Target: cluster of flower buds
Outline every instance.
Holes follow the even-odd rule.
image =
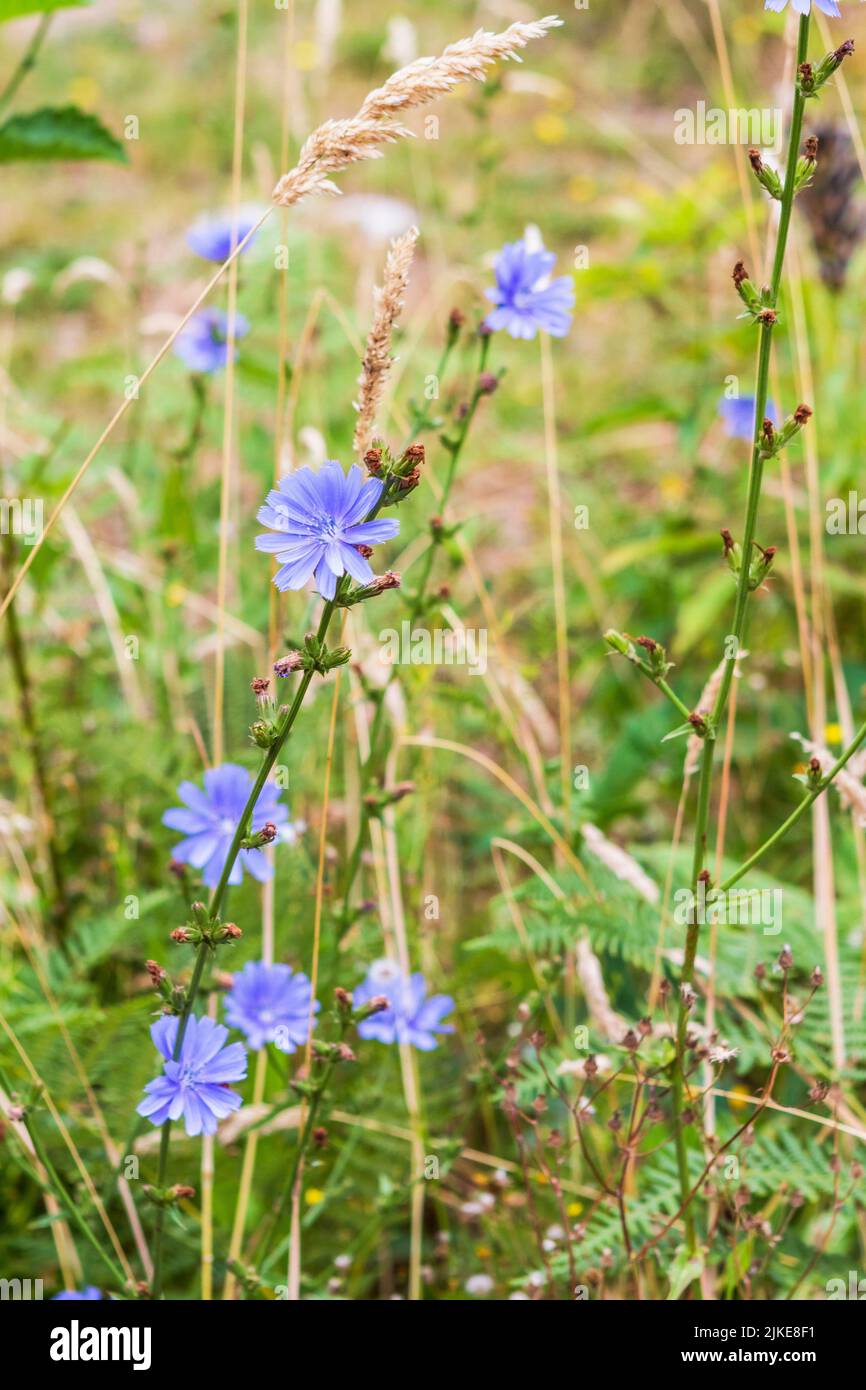
[[[189,1185],[177,1184],[167,1188],[159,1188],[153,1185],[146,1184],[143,1189],[145,1197],[156,1206],[166,1208],[176,1206],[181,1202],[193,1199],[195,1195],[195,1189]]]
[[[810,186],[817,165],[818,145],[818,138],[813,135],[806,139],[803,153],[798,159],[795,170],[794,183],[794,193],[798,193],[804,188]]]
[[[459,307],[455,307],[450,312],[447,323],[446,336],[446,341],[449,348],[453,348],[465,323],[465,315]]]
[[[390,1007],[390,1002],[386,996],[378,994],[355,1009],[353,995],[342,987],[337,987],[334,992],[336,1010],[339,1017],[343,1023],[355,1025],[379,1013],[383,1012]]]
[[[186,992],[184,988],[173,983],[167,971],[157,962],[153,960],[147,960],[146,967],[155,991],[163,1002],[163,1013],[180,1013],[186,1000]]]
[[[251,832],[241,839],[240,848],[244,850],[260,849],[272,843],[278,836],[277,826],[272,822],[267,822],[260,830]]]
[[[749,564],[748,587],[751,592],[760,587],[770,572],[777,551],[775,546],[761,547],[757,542],[753,542],[753,552]],[[739,577],[743,566],[743,556],[741,547],[733,538],[729,530],[723,529],[721,533],[724,546],[724,556],[733,574]]]
[[[425,446],[421,443],[414,443],[408,446],[399,457],[395,459],[385,441],[377,440],[364,456],[364,462],[370,474],[385,483],[382,506],[401,503],[418,485],[421,479],[421,468],[425,461]]]
[[[266,677],[255,677],[251,682],[251,689],[260,708],[260,716],[250,726],[249,731],[253,744],[264,750],[270,749],[281,733],[281,725],[287,711],[287,706],[280,706],[278,710],[270,690],[270,680]]]
[[[375,597],[389,590],[400,587],[401,581],[400,576],[392,571],[387,571],[384,575],[375,577],[366,584],[358,585],[343,593],[338,593],[335,603],[338,608],[350,608],[359,603]]]
[[[798,70],[798,88],[801,94],[808,99],[817,97],[821,89],[839,68],[844,60],[854,52],[854,40],[848,39],[840,47],[826,55],[818,65],[807,62],[802,63]]]
[[[813,414],[811,407],[801,403],[792,415],[787,418],[777,431],[769,419],[763,421],[760,442],[761,457],[766,460],[779,454],[804,427]]]
[[[233,923],[222,923],[213,919],[206,905],[201,902],[192,902],[190,910],[190,921],[170,933],[171,939],[178,943],[196,945],[204,943],[213,949],[218,945],[238,939],[243,935],[241,929]]]
[[[652,638],[644,636],[634,638],[610,628],[604,635],[605,642],[614,650],[636,665],[653,681],[664,679],[674,664],[668,660],[665,648]]]
[[[811,791],[816,791],[822,788],[824,779],[824,773],[819,759],[813,755],[804,771],[793,774],[795,779]]]
[[[748,150],[749,161],[759,183],[769,194],[774,199],[781,200],[783,195],[783,185],[777,172],[763,161],[759,150],[753,147]]]
[[[742,261],[736,263],[732,276],[737,291],[747,310],[745,317],[750,317],[752,321],[770,327],[777,322],[778,314],[770,303],[770,290],[766,286],[759,292],[750,279]]]
[[[279,677],[285,677],[297,671],[316,672],[324,676],[330,670],[348,663],[351,658],[351,651],[345,647],[328,648],[315,633],[310,632],[305,635],[303,650],[294,650],[274,663],[274,672]]]

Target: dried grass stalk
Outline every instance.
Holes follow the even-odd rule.
[[[380,146],[411,136],[412,132],[393,120],[395,114],[427,103],[447,93],[466,80],[484,80],[489,67],[499,61],[519,58],[518,50],[563,22],[551,16],[530,23],[516,22],[500,35],[482,30],[447,47],[439,57],[419,59],[393,74],[383,86],[370,93],[354,117],[328,121],[314,131],[302,147],[296,167],[281,177],[272,194],[274,202],[286,207],[314,194],[339,191],[328,176],[361,160],[382,157]]]
[[[374,307],[372,324],[368,335],[359,383],[358,417],[354,435],[354,449],[362,455],[370,442],[392,360],[391,347],[394,326],[402,309],[419,231],[414,226],[391,242],[385,265],[382,286],[374,289]]]
[[[728,660],[725,656],[712,673],[703,690],[696,708],[696,712],[710,714],[714,708]],[[704,741],[699,735],[693,734],[688,738],[686,757],[684,767],[684,776],[687,780],[697,772],[700,762]],[[740,677],[739,662],[750,654],[746,651],[741,651],[737,657],[734,672],[735,679]]]
[[[621,881],[627,883],[649,903],[657,904],[661,898],[658,886],[635,860],[623,849],[610,840],[592,823],[584,822],[581,827],[584,842],[590,853]]]

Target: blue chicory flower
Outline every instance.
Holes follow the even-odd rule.
[[[151,1036],[164,1061],[163,1073],[145,1086],[146,1097],[137,1108],[137,1113],[147,1118],[156,1126],[183,1116],[186,1133],[191,1137],[216,1133],[218,1121],[241,1106],[242,1097],[230,1088],[230,1083],[242,1081],[247,1075],[246,1049],[240,1042],[225,1045],[229,1030],[207,1016],[189,1018],[184,1034],[178,1059],[172,1060],[179,1023],[178,1016],[162,1016],[151,1027]]]
[[[192,372],[209,373],[225,368],[228,358],[227,336],[228,332],[228,316],[220,309],[203,309],[194,315],[175,340],[173,351]],[[237,314],[235,318],[235,340],[242,338],[249,332],[249,323],[243,315]]]
[[[727,435],[731,438],[742,439],[752,442],[755,437],[755,398],[752,394],[740,397],[720,399],[718,410],[723,421]],[[772,400],[767,400],[765,417],[770,419],[774,425],[778,427],[778,418],[775,406]]]
[[[539,328],[558,338],[567,335],[570,328],[574,301],[574,286],[571,277],[550,278],[556,259],[555,254],[544,249],[539,237],[527,235],[523,240],[505,244],[495,259],[496,286],[487,289],[484,294],[496,306],[484,322],[490,330],[507,329],[512,338],[533,340]]]
[[[436,1035],[454,1032],[454,1026],[441,1021],[454,1007],[454,1000],[446,995],[436,995],[426,998],[427,986],[422,974],[415,973],[407,977],[394,960],[382,959],[371,965],[363,982],[353,992],[354,1008],[358,1007],[383,994],[389,1000],[389,1007],[358,1024],[358,1036],[388,1044],[406,1042],[424,1052],[437,1048]]]
[[[183,780],[176,791],[185,806],[172,808],[163,814],[162,824],[187,836],[173,849],[174,858],[200,871],[206,887],[215,888],[220,878],[231,843],[253,785],[252,775],[240,765],[226,763],[204,772],[204,792],[193,782]],[[292,844],[297,837],[297,827],[290,822],[288,808],[280,802],[281,791],[271,783],[265,783],[251,816],[251,829],[254,834],[270,822],[277,827],[277,840]],[[228,880],[230,887],[242,883],[244,866],[261,883],[272,877],[272,869],[261,849],[239,850]]]
[[[835,0],[814,0],[818,8],[826,15],[830,17],[840,17],[841,12]],[[808,15],[811,10],[811,0],[792,0],[792,6],[795,12],[801,15]],[[780,12],[784,10],[787,0],[765,0],[765,9],[775,12]]]
[[[95,1286],[87,1285],[83,1291],[71,1290],[64,1290],[55,1295],[52,1301],[102,1301],[105,1297],[101,1290]]]
[[[314,573],[317,589],[324,599],[334,598],[337,579],[346,572],[359,583],[368,583],[374,576],[370,565],[357,548],[393,539],[400,532],[397,519],[365,520],[381,496],[383,481],[373,478],[362,484],[362,470],[354,463],[345,476],[339,463],[328,459],[317,473],[306,465],[279,481],[278,489],[271,491],[257,514],[258,520],[280,534],[262,534],[256,537],[256,549],[275,555],[281,566],[273,578],[278,590],[301,589]]]
[[[233,245],[233,217],[231,211],[214,214],[205,214],[194,223],[187,232],[187,243],[196,254],[210,261],[221,263],[230,256]],[[261,215],[260,209],[252,207],[242,207],[238,211],[234,245],[240,244],[259,220]],[[256,238],[251,238],[241,254],[245,254]]]
[[[226,1001],[226,1019],[231,1026],[243,1032],[251,1049],[260,1050],[272,1041],[282,1052],[290,1054],[306,1041],[310,1021],[311,983],[305,974],[295,972],[286,964],[269,965],[261,961],[247,963],[235,977]],[[321,1005],[315,1000],[312,1013],[317,1013]]]

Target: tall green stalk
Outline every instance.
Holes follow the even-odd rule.
[[[755,396],[755,426],[742,545],[742,561],[738,579],[731,641],[726,642],[727,661],[710,721],[710,735],[718,728],[728,699],[736,662],[744,640],[750,585],[751,560],[763,482],[762,428],[767,406],[771,352],[775,314],[767,314],[760,320]],[[676,1044],[673,1078],[673,1107],[678,1173],[684,1212],[686,1244],[690,1254],[697,1253],[697,1238],[691,1206],[686,1137],[683,1123],[686,1039],[688,1016],[688,992],[693,980],[699,932],[697,913],[693,910],[688,924],[677,1011]],[[783,190],[768,306],[773,311],[777,306],[795,192],[796,174],[806,99],[799,81],[799,67],[807,60],[810,18],[809,14],[800,16],[797,51],[794,97]],[[700,876],[704,869],[713,767],[714,741],[709,735],[704,742],[700,764],[691,887],[695,903]]]

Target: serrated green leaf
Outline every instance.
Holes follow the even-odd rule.
[[[89,4],[91,0],[0,0],[0,22],[27,15],[50,13],[64,8],[81,7]]]
[[[102,124],[96,117],[73,106],[61,108],[45,108],[11,117],[0,128],[0,162],[62,160],[103,160],[126,163],[127,157],[122,145]]]

